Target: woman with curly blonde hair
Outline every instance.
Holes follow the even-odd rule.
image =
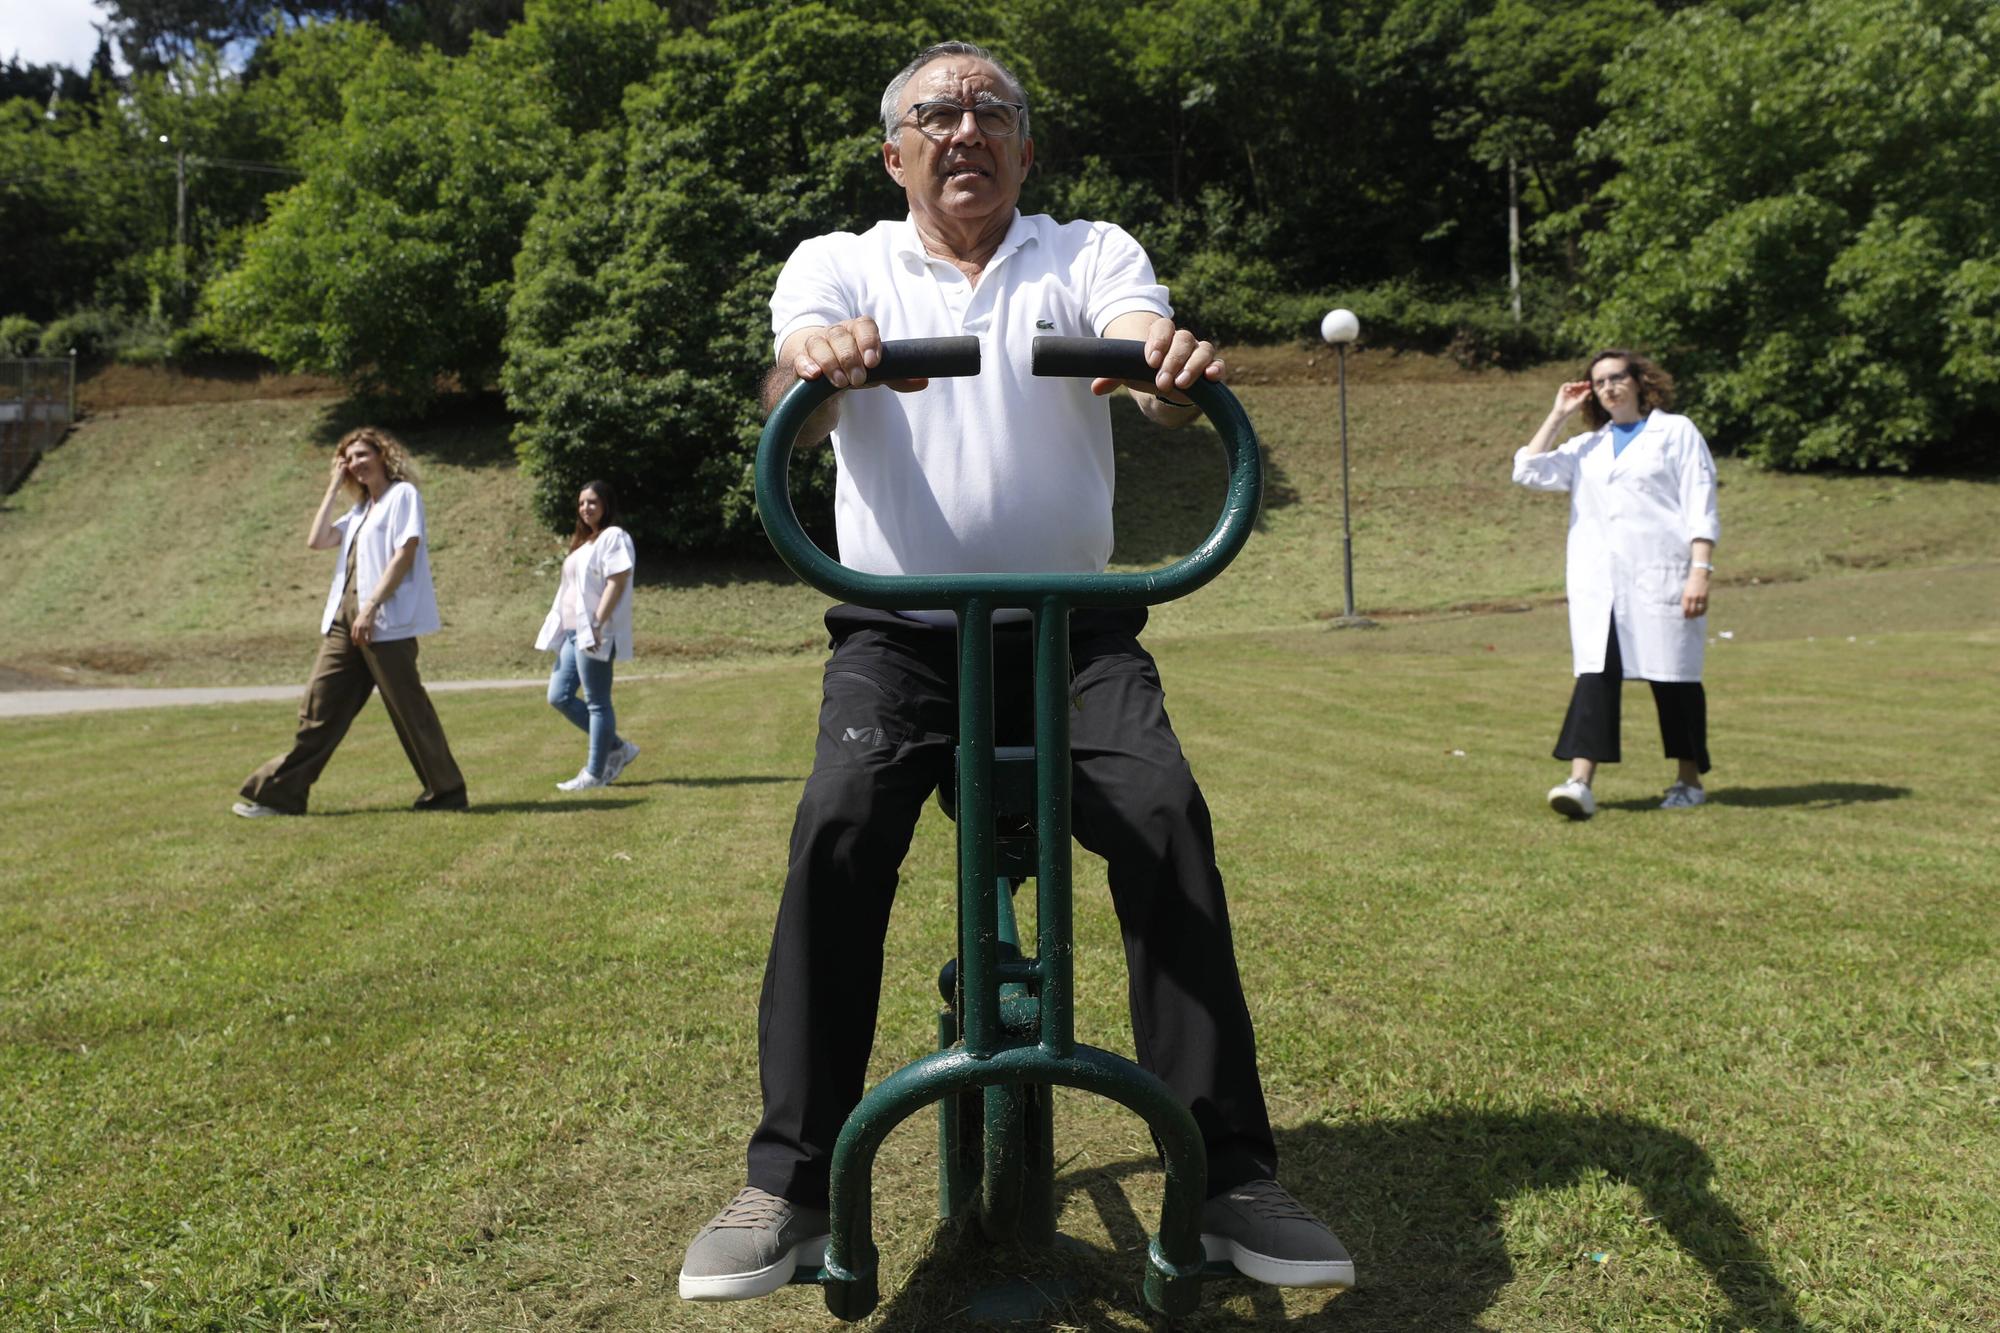
[[[373,426],[347,432],[335,449],[327,489],[308,528],[308,549],[340,551],[323,613],[320,650],[300,708],[299,728],[291,750],[268,761],[246,780],[233,813],[250,818],[305,813],[309,791],[372,692],[379,688],[398,737],[424,789],[414,804],[418,810],[463,810],[468,804],[466,788],[417,669],[417,638],[441,628],[428,560],[424,508],[405,449],[393,435]],[[352,508],[336,518],[333,513],[344,493],[353,497]]]
[[[1702,777],[1709,769],[1703,663],[1713,552],[1719,536],[1715,466],[1706,441],[1688,418],[1671,413],[1673,380],[1661,367],[1637,352],[1609,348],[1590,358],[1584,378],[1560,385],[1547,420],[1514,457],[1513,480],[1527,488],[1571,494],[1566,571],[1575,686],[1553,756],[1571,763],[1570,777],[1547,793],[1550,807],[1573,819],[1588,819],[1597,808],[1591,785],[1598,765],[1620,761],[1619,689],[1625,678],[1645,679],[1652,687],[1666,757],[1675,761],[1677,773],[1660,803],[1663,809],[1686,809],[1706,801]],[[1589,429],[1557,445],[1557,434],[1579,408]]]

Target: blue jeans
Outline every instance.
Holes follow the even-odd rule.
[[[611,700],[613,669],[611,660],[599,660],[577,649],[574,632],[565,632],[559,645],[549,684],[548,703],[589,737],[587,769],[594,777],[604,777],[607,759],[622,743],[617,734],[615,714]],[[579,685],[586,699],[579,701]]]

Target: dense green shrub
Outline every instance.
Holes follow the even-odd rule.
[[[113,359],[123,364],[157,366],[168,359],[173,330],[165,321],[155,317],[126,320],[111,343],[110,354]]]
[[[1171,278],[1166,278],[1178,323],[1220,343],[1282,340],[1296,334],[1297,298],[1282,291],[1282,281],[1274,265],[1259,259],[1240,259],[1211,250],[1194,254]]]
[[[1576,351],[1576,346],[1562,335],[1561,309],[1555,290],[1542,283],[1524,291],[1522,322],[1515,323],[1506,291],[1498,289],[1474,293],[1431,291],[1411,282],[1393,281],[1362,289],[1335,293],[1310,312],[1309,336],[1316,337],[1319,319],[1325,310],[1341,305],[1353,311],[1361,324],[1361,341],[1367,345],[1446,354],[1468,368],[1521,365]]]
[[[199,325],[180,330],[156,315],[135,316],[116,309],[91,308],[73,312],[48,324],[31,343],[23,339],[22,346],[32,346],[32,354],[47,357],[67,357],[73,348],[79,360],[108,360],[137,365],[157,365],[177,355],[175,346],[216,337],[212,331],[196,334]],[[32,323],[13,317],[0,325],[0,339],[9,326],[32,329]]]
[[[109,357],[127,332],[128,320],[114,311],[92,308],[75,311],[51,321],[42,331],[37,346],[37,355],[44,357],[68,357],[73,350],[80,360],[91,360]]]
[[[0,317],[0,357],[9,358],[25,357],[37,354],[41,327],[37,322],[25,315],[14,314]]]
[[[1620,170],[1603,192],[1608,226],[1584,241],[1597,303],[1576,325],[1590,339],[1644,346],[1662,355],[1689,389],[1683,401],[1713,439],[1775,464],[1905,467],[1989,426],[2000,410],[2000,173],[1993,170],[1993,147],[2000,139],[2000,10],[1990,0],[1805,0],[1736,18],[1711,6],[1685,11],[1645,35],[1611,70],[1606,87],[1612,110],[1589,143]]]
[[[254,351],[231,336],[231,331],[206,318],[197,318],[194,322],[171,331],[167,337],[165,353],[169,361],[182,362],[254,355]]]

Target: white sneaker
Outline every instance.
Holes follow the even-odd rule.
[[[629,741],[625,741],[606,759],[606,769],[603,780],[606,785],[616,781],[623,772],[639,755],[640,747]]]
[[[1660,808],[1665,809],[1693,808],[1705,804],[1706,796],[1704,787],[1676,782],[1665,791]]]
[[[247,801],[237,801],[231,806],[233,814],[246,818],[280,817],[286,815],[287,812],[255,802]]]
[[[592,775],[586,767],[573,778],[554,784],[559,791],[572,792],[597,788],[607,785],[608,780]]]
[[[1551,808],[1573,820],[1587,820],[1595,813],[1595,803],[1591,788],[1588,784],[1575,779],[1570,779],[1550,790],[1547,799]]]

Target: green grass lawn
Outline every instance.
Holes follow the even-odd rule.
[[[1369,634],[1304,627],[1169,636],[1159,649],[1177,724],[1213,804],[1286,1178],[1356,1252],[1362,1285],[1341,1295],[1216,1286],[1187,1329],[1966,1329],[2000,1322],[2000,916],[1994,912],[2000,586],[1990,566],[1855,574],[1738,590],[1711,658],[1716,800],[1696,813],[1651,809],[1665,778],[1642,691],[1630,690],[1629,761],[1600,778],[1601,815],[1572,826],[1540,804],[1568,679],[1561,609],[1435,619]],[[809,1289],[732,1307],[683,1307],[672,1281],[685,1240],[734,1188],[757,1109],[753,1013],[792,802],[809,761],[816,669],[784,661],[620,686],[623,724],[647,749],[626,783],[573,800],[550,787],[574,768],[579,741],[529,690],[445,696],[440,707],[479,808],[468,816],[410,816],[413,781],[379,709],[364,714],[300,821],[231,820],[233,786],[288,734],[286,706],[217,707],[0,723],[8,854],[0,884],[0,1327],[16,1329],[827,1329],[833,1322]],[[876,1329],[960,1328],[969,1294],[999,1269],[1080,1278],[1058,1326],[1138,1330],[1143,1233],[1157,1223],[1159,1180],[1142,1126],[1121,1111],[1066,1094],[1057,1107],[1062,1226],[1088,1249],[1062,1258],[987,1254],[933,1223],[934,1129],[922,1118],[893,1135],[876,1188],[886,1296]],[[950,947],[950,827],[933,815],[921,828],[892,932],[877,1074],[921,1052],[933,1027],[931,978]],[[1119,951],[1098,862],[1079,857],[1079,1036],[1129,1052]]]
[[[2000,1326],[2000,695],[2000,535],[1992,480],[1777,476],[1726,459],[1710,673],[1714,800],[1694,813],[1652,809],[1667,779],[1644,690],[1628,689],[1627,762],[1599,777],[1600,816],[1573,826],[1541,804],[1570,673],[1561,591],[1562,502],[1508,485],[1508,455],[1544,413],[1557,373],[1465,375],[1423,360],[1359,357],[1352,391],[1358,598],[1387,628],[1341,632],[1338,463],[1326,366],[1279,352],[1241,388],[1270,452],[1270,502],[1239,565],[1153,625],[1175,720],[1214,809],[1285,1178],[1356,1253],[1361,1285],[1340,1295],[1214,1286],[1188,1330],[1961,1329]],[[561,797],[582,745],[531,689],[449,694],[437,701],[477,807],[469,815],[411,816],[414,782],[379,708],[365,712],[299,820],[243,822],[226,813],[241,778],[289,738],[290,705],[247,705],[0,721],[0,1329],[785,1330],[835,1327],[810,1289],[725,1308],[682,1306],[673,1282],[684,1243],[736,1186],[756,1113],[755,1006],[793,804],[811,758],[821,600],[769,563],[652,559],[642,571],[639,672],[620,676],[620,720],[646,753],[614,789]],[[246,401],[101,413],[0,507],[0,682],[186,684],[302,681],[327,569],[299,540],[346,409],[328,401]],[[966,1327],[969,1297],[1001,1272],[1077,1279],[1052,1328],[1145,1330],[1137,1289],[1161,1188],[1145,1129],[1121,1110],[1065,1093],[1056,1113],[1066,1255],[991,1254],[934,1223],[935,1129],[922,1118],[892,1136],[876,1185],[885,1303],[869,1327],[918,1333]],[[433,677],[536,676],[546,665],[527,647],[555,585],[557,546],[531,523],[499,422],[416,431],[448,629],[424,646]],[[924,1051],[952,930],[950,826],[933,814],[919,830],[893,927],[875,1074]],[[1120,563],[1158,564],[1205,533],[1221,478],[1210,441],[1149,432],[1120,408]],[[1079,1037],[1129,1052],[1120,950],[1098,862],[1078,853]]]

